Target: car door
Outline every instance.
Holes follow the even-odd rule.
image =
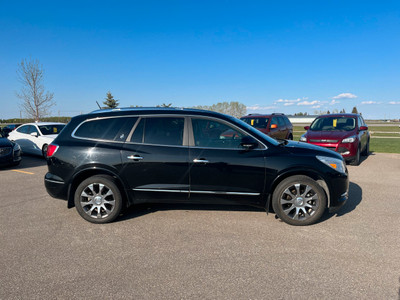
[[[157,202],[168,201],[187,202],[189,193],[189,170],[188,155],[189,151],[187,143],[187,130],[185,124],[185,118],[181,116],[146,116],[140,118],[135,125],[132,132],[125,143],[121,152],[122,165],[121,172],[121,176],[127,180],[131,194],[135,200],[135,203],[156,201]]]
[[[264,155],[265,147],[260,142],[255,150],[244,149],[241,145],[242,140],[245,136],[250,137],[247,133],[227,122],[211,118],[201,117],[192,117],[189,142],[190,146],[189,158],[190,170],[190,201],[195,202],[207,202],[219,203],[232,202],[251,204],[260,204],[263,198],[265,181],[265,164]]]
[[[359,137],[361,145],[361,150],[364,150],[366,146],[368,139],[368,131],[366,130],[359,130]],[[358,116],[358,129],[362,126],[367,126],[364,121],[362,117]]]
[[[9,139],[14,141],[18,143],[20,146],[23,152],[28,153],[32,153],[31,148],[32,147],[29,134],[30,129],[31,125],[23,125],[13,131],[9,133]]]

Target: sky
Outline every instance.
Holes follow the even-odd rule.
[[[15,94],[22,88],[16,73],[22,59],[39,60],[45,72],[44,83],[46,90],[53,93],[56,104],[51,111],[53,116],[72,116],[98,109],[96,102],[102,103],[108,91],[119,101],[120,107],[138,106],[153,106],[172,103],[175,107],[190,107],[224,102],[237,101],[246,105],[248,113],[262,113],[281,112],[287,114],[342,110],[350,112],[355,105],[366,119],[400,118],[400,1],[240,1],[206,0],[190,1],[12,1],[0,0],[0,119],[25,117],[20,100]]]

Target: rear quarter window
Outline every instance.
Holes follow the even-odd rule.
[[[124,142],[129,134],[133,126],[137,120],[137,117],[120,117],[116,118],[111,118],[91,120],[85,122],[80,125],[76,130],[73,136],[80,138],[94,139],[98,140],[119,141]]]

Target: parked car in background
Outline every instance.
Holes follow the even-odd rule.
[[[7,139],[4,134],[0,132],[0,166],[17,165],[21,162],[21,150],[19,145],[18,144]]]
[[[82,218],[93,223],[104,223],[112,221],[119,216],[122,208],[135,204],[153,202],[164,202],[222,204],[245,204],[268,209],[272,208],[283,221],[293,225],[307,225],[317,222],[328,208],[336,209],[347,201],[349,184],[347,170],[342,157],[333,151],[303,143],[285,140],[277,141],[236,118],[214,112],[191,109],[158,108],[132,108],[113,110],[102,110],[74,117],[71,121],[49,146],[47,160],[48,172],[45,176],[45,186],[50,196],[67,200],[69,208],[75,206]]]
[[[250,114],[241,118],[240,119],[250,125],[262,132],[273,138],[278,139],[284,139],[293,140],[293,126],[289,119],[288,119],[286,115],[279,113],[275,113],[267,115],[255,114]]]
[[[300,141],[309,143],[327,148],[340,153],[346,161],[353,165],[359,165],[360,161],[360,155],[369,155],[369,150],[370,134],[368,130],[368,127],[360,114],[328,114],[317,117],[310,126],[304,126],[307,132],[301,136]]]
[[[19,124],[9,124],[3,127],[1,131],[2,131],[5,136],[6,137],[7,137],[9,133],[19,127],[19,126],[23,124],[21,124],[17,123]]]
[[[27,153],[32,154],[46,156],[48,146],[57,136],[65,126],[67,124],[61,123],[37,122],[35,123],[29,123],[22,125],[15,130],[9,133],[8,139],[17,142],[20,146],[23,153]]]

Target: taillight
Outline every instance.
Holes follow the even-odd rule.
[[[49,144],[47,150],[47,157],[52,157],[55,153],[58,150],[59,146],[55,144]]]

